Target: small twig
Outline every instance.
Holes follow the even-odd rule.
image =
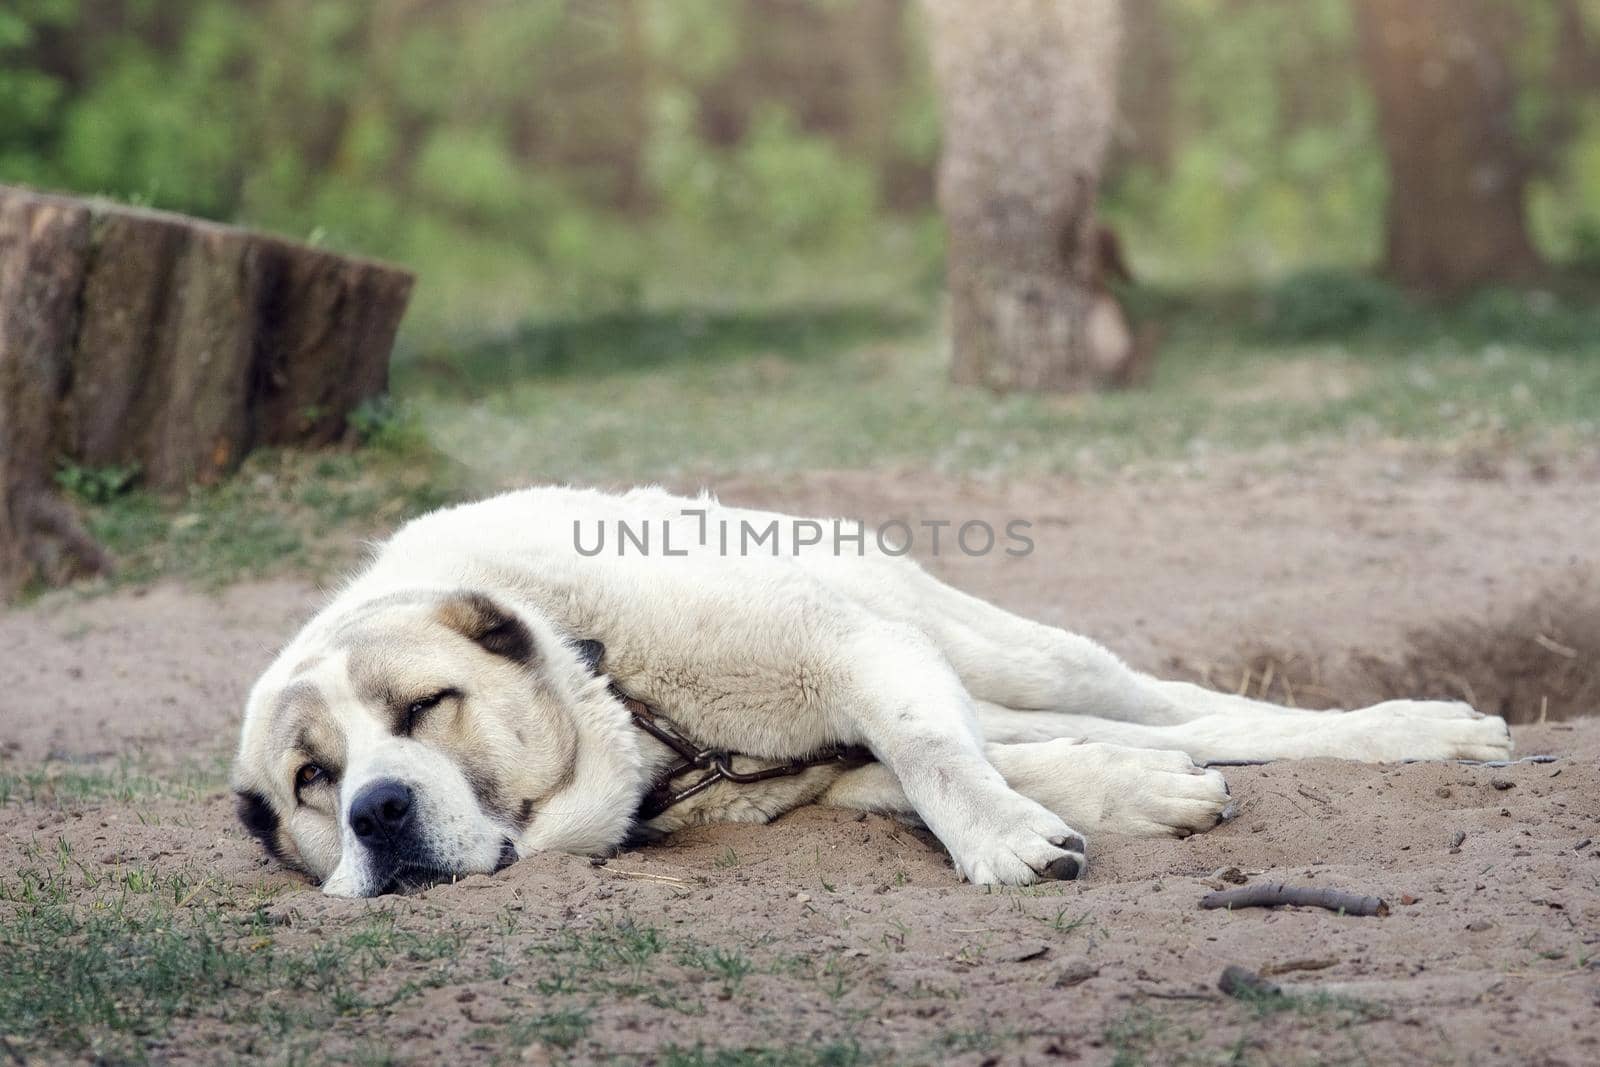
[[[1297,787],[1297,793],[1301,796],[1314,801],[1328,807],[1332,807],[1332,801],[1321,794],[1302,785]]]
[[[1213,994],[1200,992],[1171,992],[1141,989],[1137,991],[1143,996],[1155,999],[1181,1001],[1193,1000],[1198,1001],[1213,1001],[1217,999]]]
[[[197,883],[175,906],[180,909],[187,906],[201,891],[209,886],[209,879]]]
[[[1569,659],[1576,658],[1578,654],[1576,649],[1558,642],[1542,633],[1535,633],[1534,641],[1549,652]]]
[[[595,869],[604,873],[626,878],[641,880],[683,888],[692,888],[694,883],[686,880],[664,875],[648,872],[624,870],[607,866]]]
[[[1277,975],[1297,971],[1304,971],[1321,970],[1334,966],[1340,961],[1336,958],[1321,958],[1319,959],[1296,959],[1268,965],[1262,967],[1259,973],[1263,976]]]
[[[1240,889],[1207,893],[1200,901],[1200,907],[1205,909],[1292,906],[1318,907],[1355,916],[1383,916],[1389,914],[1389,906],[1381,898],[1318,887],[1297,887],[1276,883],[1262,883]]]

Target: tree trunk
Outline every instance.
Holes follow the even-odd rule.
[[[1527,161],[1519,150],[1514,123],[1515,88],[1508,59],[1516,12],[1491,0],[1353,0],[1362,55],[1375,93],[1390,179],[1387,219],[1387,270],[1398,282],[1420,290],[1447,294],[1485,283],[1523,278],[1537,271],[1540,263],[1526,229],[1524,207]]]
[[[953,380],[1000,389],[1073,390],[1108,384],[1122,377],[1131,346],[1125,320],[1110,293],[1097,281],[1095,199],[1114,114],[1119,23],[1116,0],[926,0],[945,122],[939,196],[948,231],[948,270],[954,349]]]
[[[51,490],[57,463],[137,468],[145,485],[166,490],[217,479],[257,445],[322,445],[342,438],[350,411],[386,389],[388,357],[413,279],[402,271],[262,235],[169,214],[0,188],[0,598],[35,579],[55,582],[76,569],[103,570],[107,562]]]
[[[1175,91],[1178,72],[1178,59],[1169,28],[1170,17],[1162,0],[1122,0],[1123,34],[1120,70],[1118,74],[1120,114],[1116,123],[1108,169],[1109,173],[1132,164],[1142,164],[1165,176],[1171,171],[1177,134],[1175,122]]]

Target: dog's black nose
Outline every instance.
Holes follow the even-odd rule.
[[[413,793],[410,787],[396,780],[382,780],[366,786],[356,797],[351,805],[349,819],[354,833],[364,844],[373,845],[390,843],[398,839],[410,829],[413,818]]]

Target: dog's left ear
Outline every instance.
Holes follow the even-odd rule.
[[[527,627],[513,612],[483,593],[465,592],[450,597],[440,606],[439,617],[441,622],[479,645],[492,654],[526,665],[533,664],[536,653],[533,637]]]
[[[588,672],[593,675],[597,675],[601,673],[606,650],[602,642],[592,639],[584,639],[575,642],[574,648]]]

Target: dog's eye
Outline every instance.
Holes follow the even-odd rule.
[[[327,773],[322,767],[314,763],[308,763],[301,766],[295,774],[295,791],[297,795],[301,789],[326,779]]]
[[[425,698],[414,701],[405,709],[403,729],[404,733],[408,735],[412,733],[425,713],[448,698],[459,696],[459,691],[452,689],[445,689]]]

